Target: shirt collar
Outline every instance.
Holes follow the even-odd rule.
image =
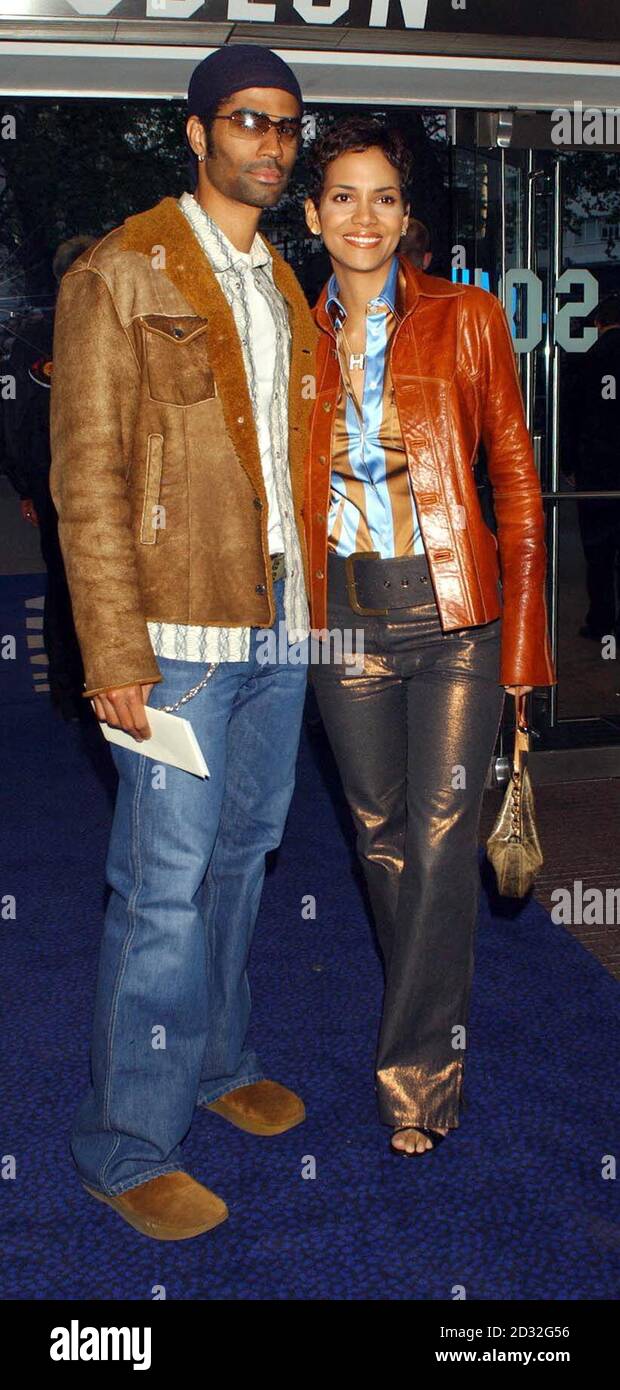
[[[217,275],[249,265],[245,255],[238,250],[222,230],[189,192],[184,192],[178,200],[181,211],[185,214],[210,262]],[[257,231],[250,250],[250,267],[254,269],[263,266],[271,266],[271,254]]]
[[[398,258],[394,255],[382,290],[376,297],[368,302],[367,308],[371,313],[373,308],[384,305],[395,316],[397,312],[396,304],[398,277]],[[339,288],[337,278],[334,272],[330,278],[327,288],[326,310],[330,316],[334,328],[338,330],[347,318],[346,311],[339,298]]]

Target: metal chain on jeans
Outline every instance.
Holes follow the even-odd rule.
[[[163,712],[167,712],[172,713],[190,700],[202,690],[216,670],[219,663],[211,663],[205,675],[198,684],[191,688],[185,693],[172,705],[161,707]]]

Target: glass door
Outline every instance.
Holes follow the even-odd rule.
[[[535,750],[610,750],[609,776],[617,770],[620,751],[620,630],[618,580],[620,548],[620,431],[616,451],[610,446],[616,387],[609,365],[620,352],[620,326],[605,326],[605,351],[599,345],[604,336],[591,321],[598,305],[607,301],[606,317],[614,319],[614,294],[620,294],[620,152],[609,149],[562,151],[553,146],[548,115],[475,114],[456,113],[451,166],[453,222],[453,278],[478,283],[499,296],[507,312],[520,367],[525,405],[545,501],[549,560],[548,593],[550,632],[559,685],[534,692],[530,719],[539,732]],[[593,387],[600,357],[600,404]],[[479,481],[485,507],[490,505],[483,480]]]

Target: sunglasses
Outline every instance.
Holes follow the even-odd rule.
[[[247,109],[238,109],[227,115],[213,117],[214,120],[226,120],[230,122],[231,132],[236,136],[243,138],[250,138],[267,135],[272,128],[277,132],[278,138],[285,142],[293,142],[299,138],[301,131],[301,118],[291,117],[283,117],[275,121],[266,114]]]

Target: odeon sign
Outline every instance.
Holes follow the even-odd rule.
[[[430,0],[367,0],[366,5],[358,0],[290,0],[284,5],[277,0],[143,0],[143,11],[146,19],[186,19],[197,15],[202,10],[201,19],[265,23],[303,23],[317,25],[334,25],[346,18],[360,26],[366,27],[389,28],[393,11],[396,25],[405,29],[425,29]],[[66,4],[79,15],[91,17],[104,17],[124,6],[125,0],[66,0]]]
[[[237,21],[284,25],[341,25],[345,27],[425,30],[438,33],[510,35],[567,39],[596,40],[608,43],[620,36],[620,18],[613,3],[608,0],[539,0],[510,5],[507,0],[4,0],[0,0],[0,18],[4,9],[15,15],[20,6],[28,17],[56,16],[65,10],[87,17],[103,17],[113,13],[118,17],[210,21]]]
[[[498,293],[506,307],[513,337],[515,352],[526,353],[533,351],[541,342],[544,329],[543,306],[543,283],[533,270],[514,268],[507,272],[504,288],[500,278]],[[555,297],[569,295],[581,288],[583,297],[568,300],[556,310],[553,323],[554,341],[568,352],[586,353],[598,337],[596,327],[581,324],[581,332],[573,331],[573,320],[584,320],[598,304],[600,297],[598,282],[590,271],[573,267],[565,270],[555,283]],[[523,317],[527,326],[525,333],[521,335],[517,332],[514,320],[520,298]],[[490,289],[490,278],[487,272],[475,270],[474,282],[483,288]],[[469,271],[453,271],[453,280],[469,283]]]

